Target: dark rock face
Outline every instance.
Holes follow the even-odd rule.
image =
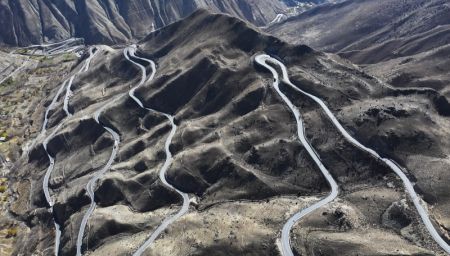
[[[142,38],[156,28],[160,28],[188,15],[199,8],[204,8],[216,12],[226,13],[239,17],[259,26],[264,25],[271,21],[279,13],[286,12],[286,4],[280,0],[275,1],[271,0],[250,1],[234,0],[229,1],[213,0],[155,0],[143,1],[133,0],[129,1],[115,0],[21,0],[14,1],[0,0],[0,24],[2,28],[0,32],[0,44],[22,46],[40,43],[46,41],[56,41],[72,37],[78,37],[85,38],[87,44],[99,43],[110,44],[125,42],[133,38]]]

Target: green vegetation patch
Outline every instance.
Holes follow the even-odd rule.
[[[5,131],[4,131],[0,133],[0,137],[4,137],[7,138],[8,137],[8,133]]]
[[[76,60],[77,58],[74,54],[70,53],[67,53],[63,54],[63,60],[61,61],[65,62],[68,62]]]
[[[16,52],[19,54],[28,54],[28,50],[26,49],[18,49]]]
[[[9,77],[9,78],[4,81],[4,82],[0,84],[0,87],[6,87],[10,86],[14,84],[14,79],[11,77]]]
[[[10,227],[12,228],[8,228],[6,232],[6,238],[16,237],[18,233],[18,228],[16,227]]]

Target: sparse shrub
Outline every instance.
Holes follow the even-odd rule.
[[[16,51],[18,54],[27,54],[28,52],[28,50],[26,49],[20,49]]]
[[[0,84],[0,87],[5,87],[10,86],[14,84],[14,79],[11,77],[9,77],[9,78],[4,81],[4,82]]]
[[[18,233],[18,228],[16,227],[12,227],[8,229],[7,230],[6,238],[16,237]]]
[[[69,62],[74,60],[77,59],[76,56],[70,53],[65,53],[63,56],[63,62]]]
[[[257,149],[253,146],[250,151],[250,153],[247,159],[247,162],[251,164],[255,164],[259,162],[260,158],[260,154],[259,156]]]
[[[247,138],[245,137],[240,140],[236,142],[236,150],[239,152],[246,152],[251,149],[252,145],[250,142],[251,141]]]

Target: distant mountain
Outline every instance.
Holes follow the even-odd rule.
[[[0,23],[3,27],[0,31],[0,44],[24,46],[33,43],[39,43],[45,41],[56,41],[74,36],[85,38],[87,43],[104,43],[108,44],[121,43],[136,38],[142,38],[156,28],[160,28],[188,15],[199,8],[204,8],[212,11],[230,14],[248,21],[258,26],[265,25],[274,19],[276,15],[287,11],[287,5],[281,0],[232,0],[228,1],[216,0],[150,0],[146,1],[136,0],[42,0],[18,0],[12,1],[0,0]]]
[[[407,1],[389,0],[380,1],[364,0],[351,0],[338,4],[320,6],[278,24],[274,24],[268,28],[269,32],[291,43],[303,43],[318,49],[339,54],[358,64],[371,65],[370,70],[375,74],[398,86],[426,86],[441,90],[443,86],[450,84],[450,76],[447,71],[449,54],[447,54],[450,41],[450,2],[446,0],[411,0]],[[443,90],[446,96],[450,96],[449,90]]]
[[[329,0],[296,0],[283,0],[283,2],[287,5],[291,7],[297,6],[297,5],[305,3],[314,4],[321,4],[327,2],[329,2]]]
[[[445,0],[417,0],[405,1],[387,0],[383,1],[359,0],[351,0],[338,4],[321,6],[281,23],[270,26],[269,31],[291,42],[304,43],[319,49],[331,52],[343,52],[356,51],[392,40],[415,36],[422,33],[428,32],[440,25],[450,25],[448,14],[450,9],[450,3]],[[443,36],[448,35],[448,33],[442,33]],[[435,46],[435,43],[429,46]]]

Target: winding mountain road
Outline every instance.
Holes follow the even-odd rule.
[[[338,194],[338,185],[330,173],[322,163],[319,156],[307,140],[304,125],[299,110],[279,88],[280,79],[276,70],[266,63],[271,60],[264,55],[259,55],[254,59],[257,63],[271,71],[274,78],[273,86],[277,92],[288,106],[294,115],[297,123],[297,131],[299,139],[322,173],[325,177],[331,188],[331,193],[325,198],[303,210],[297,213],[288,220],[283,227],[281,239],[282,249],[282,254],[286,256],[293,256],[290,244],[290,231],[296,222],[308,214],[318,209],[334,200]]]
[[[43,183],[43,189],[46,200],[50,208],[49,211],[53,213],[54,200],[52,199],[48,185],[49,185],[49,181],[55,165],[55,160],[48,151],[48,144],[65,122],[60,122],[58,126],[54,128],[52,132],[49,136],[44,139],[43,146],[49,160],[49,166],[44,176]],[[49,115],[49,112],[54,109],[55,106],[67,83],[69,88],[70,84],[71,85],[75,76],[73,76],[69,79],[64,81],[54,97],[51,103],[47,108],[44,116],[44,120],[40,135],[43,136],[47,131],[47,127]],[[55,255],[58,255],[59,251],[61,234],[61,230],[59,225],[54,218],[55,232]],[[84,72],[88,70],[91,61],[94,56],[92,48],[90,50],[90,55],[78,73]],[[64,105],[68,104],[68,99],[67,94],[64,100]],[[67,111],[67,118],[72,115]]]
[[[63,103],[63,109],[68,117],[72,116],[72,113],[70,113],[69,108],[69,103],[70,97],[71,97],[73,92],[71,91],[71,87],[74,79],[75,77],[75,75],[72,75],[68,81],[68,84],[66,88],[66,92]]]
[[[156,72],[156,67],[154,62],[150,60],[135,56],[136,46],[133,45],[124,49],[124,55],[126,59],[140,68],[142,72],[141,82],[129,92],[130,97],[142,108],[155,113],[166,116],[165,117],[170,121],[172,128],[170,133],[166,140],[165,145],[166,160],[159,173],[159,178],[165,186],[179,194],[183,199],[183,204],[180,210],[176,214],[165,219],[142,245],[137,250],[132,256],[138,256],[142,255],[165,229],[171,224],[188,212],[190,203],[188,194],[184,193],[168,183],[165,176],[166,172],[173,162],[172,154],[170,150],[170,145],[178,127],[174,124],[174,116],[160,112],[156,110],[144,107],[143,103],[134,95],[135,90],[142,86],[147,81],[152,80]],[[152,68],[152,73],[149,79],[147,80],[146,68],[142,65],[132,60],[130,57],[138,59],[149,63]]]
[[[59,42],[53,43],[36,45],[32,45],[22,48],[27,50],[30,49],[42,49],[42,55],[54,55],[63,53],[68,52],[72,52],[76,50],[82,43],[84,46],[84,39],[80,38],[70,38]],[[78,45],[70,45],[74,43],[79,43],[77,42],[82,42]],[[37,54],[32,54],[35,55]]]
[[[297,91],[310,98],[320,105],[320,106],[328,117],[343,136],[351,143],[355,146],[387,164],[401,179],[407,192],[411,198],[422,220],[431,236],[443,250],[450,254],[450,246],[440,235],[432,223],[428,213],[421,199],[414,190],[414,186],[402,170],[402,168],[391,159],[381,157],[377,152],[363,145],[349,134],[322,100],[317,97],[302,90],[293,84],[290,80],[285,65],[278,60],[267,55],[264,54],[256,56],[255,61],[259,64],[265,67],[271,71],[278,86],[279,73],[271,66],[268,63],[279,66],[282,71],[282,81]],[[290,245],[290,240],[289,235],[282,238],[282,254],[292,256],[293,254]],[[288,220],[283,229],[284,234],[286,225],[293,227]],[[303,215],[300,213],[296,214],[300,218],[294,218],[297,222]],[[306,211],[310,212],[315,209],[308,210],[314,205],[303,210],[302,212]]]
[[[106,104],[98,110],[94,114],[95,121],[99,124],[103,126],[106,131],[112,135],[114,142],[112,152],[108,161],[101,170],[96,173],[93,178],[90,179],[86,186],[86,191],[90,199],[90,205],[88,209],[83,217],[79,230],[77,238],[76,247],[77,251],[76,256],[82,256],[82,249],[83,239],[87,223],[94,210],[96,206],[95,197],[95,187],[98,181],[110,168],[117,154],[119,147],[120,142],[120,138],[119,134],[109,127],[101,124],[99,118],[101,114],[107,107],[115,102],[121,95],[118,97]]]
[[[276,17],[267,25],[272,25],[272,24],[281,22],[283,18],[288,17],[284,14],[277,14]]]
[[[8,75],[4,78],[1,81],[0,79],[0,84],[1,84],[11,77],[13,77],[15,75],[24,68],[27,63],[27,61],[24,61],[21,65]]]
[[[67,83],[67,80],[65,80],[61,85],[59,89],[56,94],[52,100],[50,104],[47,108],[44,115],[44,119],[41,131],[41,134],[45,134],[46,132],[48,121],[50,111],[53,110],[57,102],[65,87]]]
[[[90,64],[92,60],[98,52],[97,48],[93,47],[89,47],[89,56],[81,68],[77,73],[76,75],[70,76],[72,77],[68,80],[68,84],[66,88],[66,93],[65,95],[63,108],[65,112],[68,117],[72,116],[72,113],[70,113],[69,108],[69,100],[73,93],[71,89],[72,84],[75,77],[80,74],[88,71]]]

